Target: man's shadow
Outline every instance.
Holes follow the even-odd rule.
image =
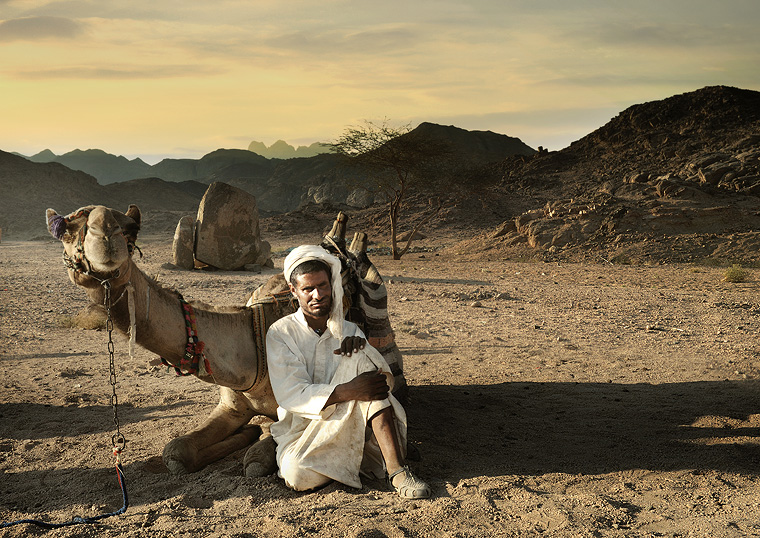
[[[437,477],[452,481],[475,476],[496,476],[516,474],[573,473],[592,474],[634,469],[668,470],[687,469],[708,469],[737,472],[755,472],[760,464],[760,387],[759,381],[702,381],[690,383],[648,384],[575,383],[503,383],[491,385],[412,386],[406,408],[409,419],[409,437],[422,453],[422,469],[428,478]]]

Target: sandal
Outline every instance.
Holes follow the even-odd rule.
[[[404,466],[399,469],[388,476],[388,484],[398,493],[401,498],[408,499],[422,499],[431,497],[431,489],[429,485],[414,475],[411,471],[408,466]],[[403,481],[396,487],[393,483],[393,478],[403,472],[406,475]]]

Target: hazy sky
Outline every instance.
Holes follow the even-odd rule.
[[[477,1],[205,0],[0,0],[0,149],[30,154],[49,148],[58,154],[75,149],[99,148],[114,154],[142,156],[151,163],[163,156],[199,157],[218,148],[246,148],[252,139],[271,144],[279,138],[298,145],[335,139],[346,127],[367,119],[414,125],[426,121],[517,136],[533,147],[562,148],[600,126],[628,106],[718,84],[760,90],[760,0],[481,0]]]

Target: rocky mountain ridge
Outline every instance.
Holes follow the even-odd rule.
[[[760,141],[760,93],[720,85],[678,95],[663,100],[632,106],[597,130],[558,152],[545,152],[528,159],[516,157],[505,160],[503,177],[495,191],[534,197],[532,207],[458,247],[475,255],[488,251],[495,256],[523,250],[545,258],[585,259],[590,258],[624,262],[656,259],[663,261],[700,261],[708,258],[756,263],[760,257]]]
[[[172,212],[194,212],[207,186],[216,181],[233,185],[255,196],[260,213],[265,216],[291,211],[310,203],[348,204],[356,208],[371,205],[374,199],[355,195],[357,188],[343,184],[339,155],[321,154],[313,157],[282,160],[266,158],[247,150],[219,149],[199,159],[166,159],[153,166],[116,157],[97,150],[73,153],[71,157],[94,156],[99,164],[116,163],[117,168],[126,162],[138,166],[145,165],[150,175],[124,181],[103,183],[91,175],[66,168],[59,163],[35,163],[10,153],[0,153],[0,187],[6,195],[0,202],[0,227],[15,233],[36,228],[37,215],[51,204],[61,211],[68,211],[51,193],[64,188],[76,202],[66,204],[73,209],[93,202],[118,207],[124,204],[137,203],[146,211],[155,211],[154,220],[160,222],[162,229],[167,226],[166,218],[171,218],[175,226],[178,219]],[[498,161],[515,152],[528,155],[536,152],[515,138],[488,132],[471,131],[425,123],[411,133],[446,140],[450,138],[454,155],[464,161],[475,163]],[[57,177],[53,170],[67,170]],[[117,172],[106,171],[113,178]],[[168,211],[166,215],[159,214],[161,209]],[[42,160],[50,155],[38,154]],[[131,191],[131,200],[125,201]]]
[[[466,142],[458,142],[457,176],[435,186],[438,195],[448,199],[440,218],[426,227],[427,236],[446,237],[446,253],[470,259],[525,259],[592,261],[599,263],[714,262],[760,263],[760,92],[715,85],[657,101],[631,106],[605,125],[560,151],[535,151],[531,149],[496,160],[489,134],[433,125],[427,136],[445,132],[452,139],[463,133]],[[375,240],[384,241],[388,230],[385,204],[346,205],[351,194],[340,182],[340,167],[332,153],[306,159],[269,160],[244,150],[220,150],[193,162],[192,159],[165,163],[164,178],[192,177],[196,179],[184,185],[155,179],[153,185],[122,183],[118,200],[128,192],[134,193],[125,204],[134,203],[139,191],[153,191],[153,186],[181,188],[183,193],[198,193],[210,181],[224,181],[253,193],[265,218],[261,230],[283,236],[329,225],[337,210],[347,210],[353,220],[352,229],[366,229]],[[99,203],[110,203],[109,193],[70,171],[58,177],[53,169],[38,172],[48,178],[47,182],[35,179],[42,189],[54,191],[51,180],[66,186],[86,183]],[[430,193],[412,193],[403,209],[401,235],[422,218]],[[178,218],[169,211],[159,209],[145,221],[156,220],[167,230]],[[149,192],[139,192],[149,198],[145,203],[160,206],[161,197],[175,196],[176,206],[181,205],[184,194],[149,195]],[[0,153],[0,189],[8,176]],[[0,227],[10,203],[0,199]],[[16,194],[33,195],[26,186],[15,186]],[[12,211],[24,205],[25,201],[11,198]],[[182,174],[171,175],[172,170],[186,169]]]

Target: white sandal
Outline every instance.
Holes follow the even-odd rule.
[[[398,493],[401,498],[408,499],[422,499],[431,497],[431,489],[429,485],[414,475],[411,471],[408,466],[404,466],[399,469],[388,476],[388,484]],[[406,475],[403,481],[396,487],[393,483],[393,478],[403,472]]]

